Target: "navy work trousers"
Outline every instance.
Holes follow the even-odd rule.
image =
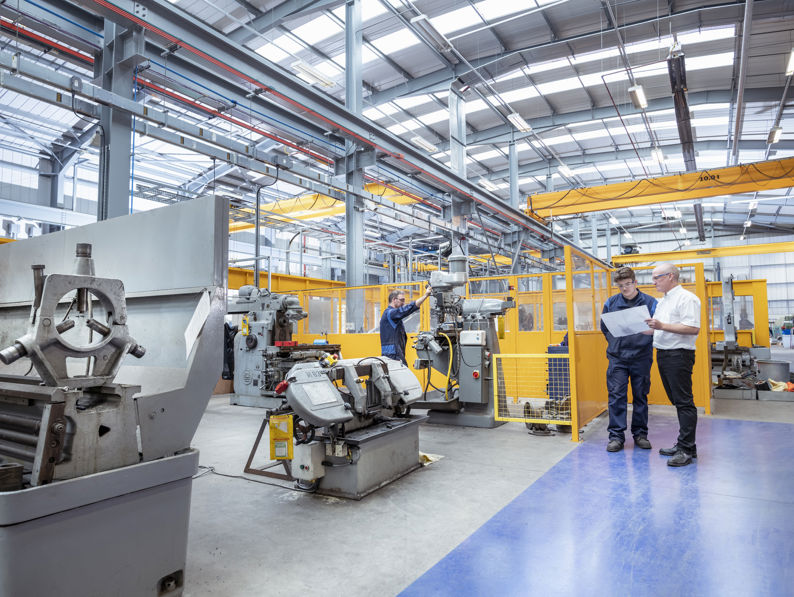
[[[679,434],[677,442],[678,447],[691,454],[696,451],[696,439],[697,409],[694,404],[692,388],[692,374],[695,361],[695,350],[679,349],[666,350],[656,349],[657,363],[661,379],[670,402],[676,407],[679,423]]]
[[[608,432],[610,441],[615,440],[624,443],[627,424],[628,384],[631,380],[633,404],[631,431],[633,437],[647,437],[648,431],[648,408],[647,397],[650,387],[650,371],[652,363],[652,353],[645,358],[626,360],[609,356],[609,364],[607,372],[608,405],[609,421]]]

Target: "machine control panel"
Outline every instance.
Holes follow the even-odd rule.
[[[294,451],[292,461],[292,476],[296,479],[307,481],[312,481],[320,478],[325,475],[325,468],[322,463],[325,457],[325,446],[320,442],[315,441],[308,444],[301,444],[294,446]]]
[[[486,330],[467,330],[460,333],[460,344],[464,346],[486,346]]]

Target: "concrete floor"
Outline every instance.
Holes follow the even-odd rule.
[[[407,475],[357,502],[303,493],[266,484],[271,480],[241,474],[265,413],[260,409],[229,405],[226,397],[212,398],[192,444],[200,450],[200,464],[226,476],[200,471],[193,485],[185,596],[223,595],[229,597],[258,595],[283,596],[309,591],[315,594],[355,596],[395,595],[421,575],[576,447],[569,434],[540,437],[529,435],[523,424],[509,423],[493,430],[423,425],[420,429],[420,450],[444,458]],[[265,463],[264,456],[253,465]]]
[[[193,487],[185,596],[196,597],[207,595],[242,596],[256,595],[285,596],[301,591],[349,597],[398,594],[517,497],[576,447],[567,434],[544,437],[530,436],[522,424],[509,423],[493,430],[423,425],[420,429],[420,450],[443,458],[400,479],[358,502],[303,493],[268,484],[270,480],[241,474],[263,417],[263,410],[229,405],[227,396],[213,397],[192,444],[199,449],[202,469]],[[794,404],[719,399],[713,403],[714,417],[794,423]],[[606,442],[606,416],[599,417],[584,432],[585,439]],[[651,406],[650,427],[656,417],[674,418],[672,406]]]

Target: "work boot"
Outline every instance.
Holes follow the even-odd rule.
[[[635,446],[644,449],[648,450],[652,448],[650,441],[644,436],[637,436],[634,440]]]
[[[609,452],[617,452],[623,450],[623,443],[617,440],[612,440],[608,442],[606,449]]]
[[[681,450],[680,450],[668,460],[667,465],[673,467],[680,467],[688,465],[692,463],[692,456],[689,454]]]
[[[659,454],[666,456],[672,456],[676,454],[680,449],[676,443],[673,447],[669,448],[663,448],[659,450]],[[695,446],[689,453],[692,458],[697,458],[697,451]]]

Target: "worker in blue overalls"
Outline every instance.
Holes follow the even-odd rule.
[[[380,323],[380,335],[382,355],[402,362],[407,365],[405,354],[407,337],[402,320],[418,310],[421,305],[432,293],[432,289],[429,285],[424,294],[415,301],[405,305],[405,294],[403,290],[392,290],[388,297],[389,305],[384,311]]]
[[[609,422],[607,452],[617,452],[623,449],[627,425],[628,383],[631,382],[633,401],[631,428],[635,446],[644,449],[651,449],[651,444],[647,437],[648,433],[648,411],[647,396],[650,389],[650,373],[653,357],[653,336],[646,332],[615,338],[601,321],[601,329],[608,341],[607,354],[609,364],[607,372],[608,406]],[[614,280],[620,292],[607,300],[602,310],[602,314],[645,305],[653,317],[657,303],[656,299],[638,290],[635,274],[630,267],[620,267],[615,274]]]

